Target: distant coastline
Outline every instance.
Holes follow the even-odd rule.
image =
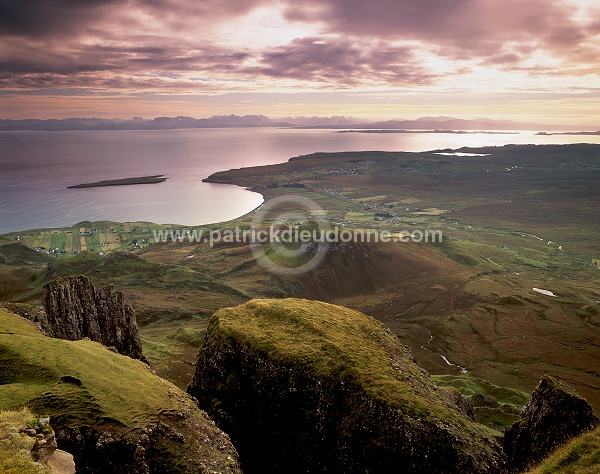
[[[600,135],[600,130],[598,131],[586,131],[564,132],[556,132],[552,133],[544,132],[540,132],[536,133],[536,135],[543,136],[548,135],[546,136],[557,135],[592,135],[590,136]]]
[[[96,182],[80,184],[66,187],[69,189],[91,188],[96,187],[119,186],[128,185],[147,184],[151,184],[160,183],[166,181],[168,178],[163,175],[151,175],[153,176],[135,177],[126,178],[111,180],[105,180]]]
[[[445,134],[485,134],[496,135],[519,134],[519,132],[509,131],[477,131],[455,130],[412,130],[400,129],[402,130],[394,129],[370,129],[366,130],[340,130],[335,133],[395,133],[402,134],[406,133]]]
[[[0,119],[0,131],[44,131],[139,130],[166,130],[216,128],[242,128],[265,127],[298,129],[367,130],[395,130],[389,133],[427,133],[421,131],[433,131],[430,133],[466,133],[462,131],[490,131],[541,130],[562,132],[597,128],[592,125],[558,125],[509,121],[480,118],[476,119],[463,119],[443,116],[433,117],[422,117],[411,120],[370,120],[366,121],[353,117],[288,117],[272,119],[263,115],[216,115],[211,117],[199,119],[187,116],[167,117],[157,117],[153,119],[144,119],[140,117],[128,119],[77,118],[55,119]]]

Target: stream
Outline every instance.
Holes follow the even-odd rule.
[[[430,336],[429,340],[424,344],[420,346],[422,349],[427,350],[438,356],[442,358],[447,365],[457,367],[460,371],[461,374],[465,374],[469,373],[467,368],[450,362],[446,356],[437,353],[433,351],[427,347],[426,346],[431,343],[434,337],[432,333],[428,329]]]

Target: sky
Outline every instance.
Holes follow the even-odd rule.
[[[0,119],[90,117],[111,118],[263,114],[273,118],[299,116],[350,116],[367,120],[404,119],[441,115],[463,118],[485,118],[600,127],[600,2],[593,0],[101,0],[0,0]]]

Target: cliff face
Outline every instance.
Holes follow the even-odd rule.
[[[69,340],[78,340],[86,337],[109,347],[113,347],[121,354],[138,359],[142,357],[142,347],[133,309],[122,293],[109,286],[103,289],[97,289],[86,276],[82,276],[72,277],[56,278],[44,286],[43,295],[43,303],[46,314],[45,320],[35,321],[40,324],[43,332],[52,337]]]
[[[521,420],[517,421],[505,432],[504,443],[504,448],[507,455],[510,468],[512,472],[521,472],[540,462],[558,447],[584,432],[598,425],[599,421],[588,402],[577,395],[569,386],[545,374],[541,381],[532,394],[531,400],[524,408],[521,414]]]
[[[504,471],[504,456],[497,442],[461,413],[470,411],[460,396],[438,388],[424,371],[413,362],[411,352],[377,321],[360,313],[341,307],[314,301],[289,299],[285,300],[255,300],[237,307],[220,310],[212,318],[199,354],[195,376],[188,390],[223,430],[229,433],[240,454],[243,470],[247,473],[365,472],[442,473],[494,473]]]

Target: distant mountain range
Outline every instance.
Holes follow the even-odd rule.
[[[431,130],[525,130],[568,131],[579,131],[581,127],[566,126],[532,123],[524,123],[505,120],[478,119],[470,120],[447,117],[424,117],[414,120],[395,120],[366,122],[359,119],[348,117],[292,117],[273,119],[263,115],[227,116],[216,115],[211,117],[199,119],[185,116],[171,117],[159,117],[152,119],[145,119],[138,117],[127,119],[76,118],[60,119],[26,119],[22,120],[0,119],[0,131],[14,131],[18,130],[41,131],[85,130],[160,130],[202,128],[274,127],[305,128],[334,129]]]

